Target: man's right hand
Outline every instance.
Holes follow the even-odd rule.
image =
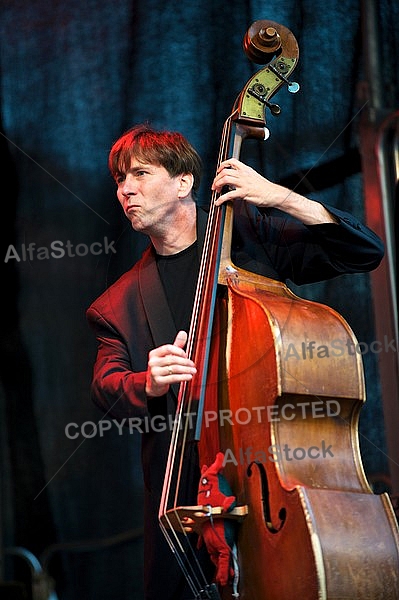
[[[186,331],[179,331],[173,343],[164,345],[154,349],[149,352],[148,364],[145,389],[147,396],[154,397],[158,397],[166,394],[171,384],[178,383],[185,381],[190,381],[195,374],[196,370],[194,362],[188,358],[184,349],[188,337]]]

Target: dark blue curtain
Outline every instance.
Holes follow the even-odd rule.
[[[282,89],[274,99],[282,109],[280,117],[267,116],[271,137],[266,143],[248,142],[242,157],[270,178],[291,185],[300,184],[300,190],[364,219],[364,206],[359,144],[359,112],[362,103],[359,91],[365,76],[360,3],[356,0],[332,0],[326,4],[309,0],[188,2],[161,0],[105,2],[100,0],[3,1],[1,7],[1,116],[3,316],[2,320],[0,408],[1,492],[0,546],[3,560],[0,580],[29,580],[27,561],[15,547],[28,549],[54,578],[59,600],[139,600],[142,596],[142,488],[138,432],[99,429],[100,414],[88,397],[96,343],[85,321],[85,308],[139,257],[147,241],[132,232],[119,209],[107,167],[107,154],[114,139],[131,125],[147,120],[157,127],[181,130],[198,149],[206,167],[199,203],[206,205],[210,199],[209,185],[215,169],[222,126],[246,81],[258,68],[243,55],[242,40],[250,24],[259,19],[277,21],[292,30],[300,46],[300,61],[293,77],[302,87],[295,96]],[[374,338],[373,303],[368,275],[357,275],[295,290],[298,294],[333,306],[348,320],[360,341],[369,345]],[[363,353],[368,400],[362,412],[360,427],[363,460],[368,476],[382,481],[388,474],[377,356],[371,352]],[[382,0],[377,5],[383,43],[378,47],[387,110],[398,105],[397,63],[399,58],[398,3]]]

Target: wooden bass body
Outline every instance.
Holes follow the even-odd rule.
[[[373,494],[364,473],[359,449],[358,426],[359,412],[365,400],[365,390],[361,354],[356,351],[357,343],[354,334],[343,318],[329,307],[298,298],[284,284],[237,269],[227,279],[225,299],[219,305],[219,340],[224,337],[227,351],[219,360],[219,408],[221,449],[225,452],[225,473],[239,504],[248,506],[248,514],[238,526],[238,556],[240,568],[240,599],[245,600],[395,600],[399,599],[399,539],[397,522],[388,496]],[[226,589],[222,598],[232,598]]]

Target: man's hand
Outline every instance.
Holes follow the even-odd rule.
[[[310,225],[326,223],[336,223],[337,219],[322,205],[318,202],[307,198],[267,179],[250,167],[234,158],[221,162],[211,188],[221,194],[215,201],[215,205],[220,205],[225,202],[240,198],[260,208],[264,207],[277,208],[293,216],[306,225]]]
[[[166,394],[171,384],[191,380],[196,371],[194,362],[188,358],[184,348],[188,337],[186,331],[179,331],[173,343],[164,345],[154,349],[149,354],[146,382],[146,394],[151,397],[158,397]]]

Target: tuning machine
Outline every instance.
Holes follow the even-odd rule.
[[[295,82],[290,82],[285,76],[289,70],[289,66],[282,58],[275,60],[274,64],[269,64],[270,71],[274,73],[278,78],[286,84],[289,92],[292,93],[296,93],[299,91],[300,87],[299,83]]]
[[[248,93],[254,97],[267,106],[273,115],[273,116],[277,116],[281,113],[281,109],[279,105],[274,103],[270,103],[266,98],[268,90],[262,83],[256,82],[252,87],[248,89]]]

